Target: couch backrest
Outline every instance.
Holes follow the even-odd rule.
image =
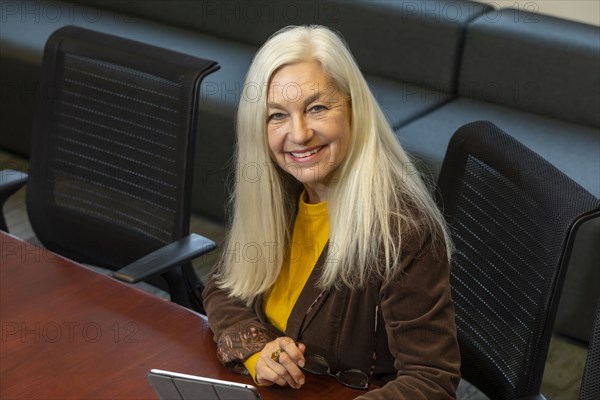
[[[484,14],[470,24],[467,31],[459,80],[459,95],[509,106],[522,110],[594,127],[600,127],[600,49],[600,27],[560,19],[516,9],[499,9]]]
[[[337,19],[330,25],[343,33],[359,64],[367,72],[388,78],[430,88],[442,92],[455,92],[461,48],[467,23],[490,8],[479,3],[471,2],[443,1],[387,1],[352,1],[340,3]]]
[[[292,1],[254,0],[199,1],[179,0],[164,2],[132,0],[128,1],[82,0],[83,3],[116,9],[121,12],[203,32],[257,46],[262,45],[274,32],[288,25],[320,24],[332,27],[342,33],[364,72],[445,92],[455,92],[461,48],[467,23],[493,7],[472,1],[416,0],[354,0],[350,1],[334,0],[320,1],[314,0]]]

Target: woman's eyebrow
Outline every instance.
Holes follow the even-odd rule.
[[[320,91],[318,91],[304,100],[304,106],[306,106],[315,101],[321,97]]]
[[[317,100],[321,97],[321,95],[320,91],[315,92],[315,93],[303,100],[303,106],[305,107],[313,102]],[[283,106],[278,103],[274,102],[268,102],[267,105],[268,108],[276,108],[280,109],[284,108]],[[293,99],[292,100],[291,102],[295,102],[297,100]]]
[[[268,108],[272,108],[283,109],[283,108],[280,104],[273,102],[268,102],[267,105]]]

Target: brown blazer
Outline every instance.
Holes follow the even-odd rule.
[[[328,246],[326,246],[290,315],[284,335],[266,321],[262,305],[263,296],[259,296],[250,308],[217,287],[214,279],[209,279],[204,294],[205,307],[218,349],[218,356],[221,362],[238,370],[244,370],[240,362],[261,349],[269,341],[278,336],[288,336],[306,345],[308,353],[315,353],[326,357],[333,372],[349,368],[358,368],[369,374],[373,363],[373,349],[377,351],[371,383],[381,387],[368,392],[357,391],[357,399],[433,400],[438,399],[455,399],[455,391],[460,378],[460,359],[449,282],[449,265],[443,249],[436,253],[431,251],[431,238],[427,233],[404,238],[400,272],[395,280],[385,283],[376,278],[362,290],[333,289],[324,293],[316,284],[322,270]],[[378,325],[375,336],[376,308]]]

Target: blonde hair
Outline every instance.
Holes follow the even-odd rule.
[[[323,26],[291,26],[278,31],[258,50],[248,72],[237,115],[236,179],[232,200],[233,210],[232,222],[220,264],[219,286],[249,304],[257,296],[267,291],[277,279],[288,247],[302,185],[270,160],[266,130],[266,97],[271,76],[282,66],[309,60],[318,61],[326,73],[351,100],[351,141],[347,156],[337,169],[329,191],[328,208],[330,223],[329,252],[320,282],[321,287],[345,285],[352,288],[362,287],[374,273],[387,280],[396,273],[401,254],[403,234],[410,230],[428,228],[436,245],[446,246],[449,259],[450,241],[441,215],[409,158],[398,142],[345,43],[336,33]],[[248,179],[248,168],[253,169],[252,179]]]

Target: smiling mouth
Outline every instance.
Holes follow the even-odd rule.
[[[311,150],[303,152],[290,152],[291,155],[296,158],[305,158],[315,154],[321,150],[324,146],[320,146]]]

